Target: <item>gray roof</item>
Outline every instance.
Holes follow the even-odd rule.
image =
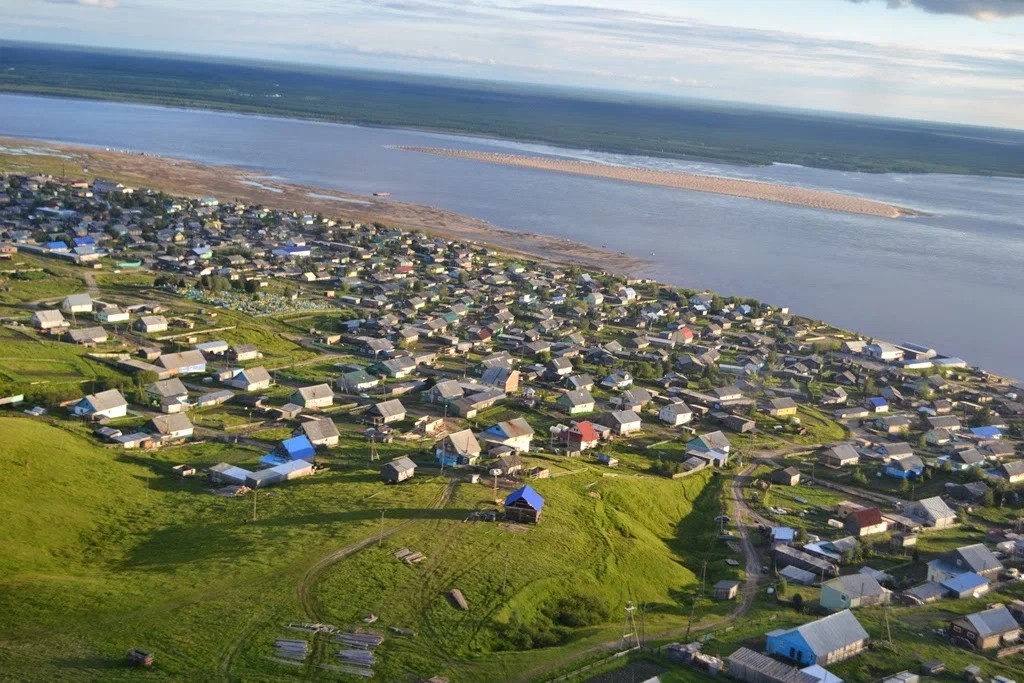
[[[400,415],[405,415],[407,411],[399,399],[393,399],[375,404],[371,410],[376,413],[385,418]]]
[[[117,389],[113,389],[89,395],[84,398],[86,399],[96,412],[108,410],[115,407],[122,406],[127,406],[127,402],[122,395]]]
[[[147,386],[147,391],[161,397],[171,397],[185,395],[189,392],[181,380],[177,378],[173,378],[165,380],[156,381]]]
[[[411,459],[406,456],[401,456],[385,464],[382,469],[385,468],[391,468],[397,472],[412,471],[416,469],[416,464]]]
[[[257,366],[245,369],[238,375],[244,375],[250,384],[271,380],[271,376],[264,366]]]
[[[728,659],[731,668],[744,668],[759,672],[764,676],[764,680],[769,680],[779,683],[819,683],[819,679],[796,668],[744,647],[742,647],[730,655]]]
[[[968,615],[964,617],[978,633],[982,637],[999,634],[1019,629],[1019,625],[1007,608],[1001,604],[989,609]]]
[[[874,597],[882,595],[887,591],[874,577],[868,574],[859,574],[846,575],[838,577],[827,582],[824,585],[839,591],[850,597]]]
[[[859,641],[868,639],[868,634],[861,625],[850,610],[844,610],[813,622],[802,625],[795,629],[805,640],[816,656],[821,657]]]
[[[334,394],[329,384],[325,383],[306,387],[299,388],[296,393],[297,393],[301,396],[303,400],[308,400],[325,398],[329,397],[333,398]]]
[[[859,458],[859,455],[852,445],[848,444],[838,444],[828,448],[828,454],[843,460],[854,458]]]
[[[186,430],[193,427],[192,423],[184,413],[173,413],[175,414],[161,415],[154,416],[151,421],[154,429],[161,434],[165,434],[176,431]]]
[[[320,419],[304,422],[301,426],[303,433],[312,441],[316,441],[328,438],[340,436],[336,424],[329,418],[325,417]]]
[[[480,445],[471,429],[466,429],[446,436],[446,440],[451,446],[452,450],[456,453],[463,455],[479,455],[481,451]]]
[[[945,502],[941,497],[934,497],[923,499],[908,507],[905,513],[909,516],[924,519],[938,520],[951,518],[957,515]]]
[[[698,437],[709,449],[721,451],[730,447],[730,443],[725,435],[720,431],[714,431],[700,436]]]
[[[977,573],[1002,568],[1002,564],[988,548],[982,542],[972,545],[961,547],[947,553],[943,558],[949,563],[961,568],[966,565],[972,571]]]
[[[100,326],[93,327],[74,329],[69,330],[67,334],[74,342],[79,343],[85,341],[101,340],[105,341],[108,337],[106,330]]]
[[[157,359],[157,363],[168,369],[177,369],[200,365],[205,366],[206,360],[201,351],[193,349],[175,353],[163,354]]]
[[[566,392],[559,400],[564,400],[572,406],[584,405],[585,404],[594,403],[594,399],[588,390],[575,390]]]
[[[34,313],[34,317],[41,323],[55,323],[64,322],[65,320],[60,310],[39,310]]]

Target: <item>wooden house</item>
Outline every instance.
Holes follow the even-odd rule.
[[[505,519],[512,522],[535,524],[539,522],[544,503],[544,499],[529,485],[525,485],[508,496],[504,501]]]

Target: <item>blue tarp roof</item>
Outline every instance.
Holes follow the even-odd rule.
[[[504,505],[508,506],[520,500],[524,500],[527,503],[535,510],[540,511],[544,504],[544,499],[533,489],[528,484],[512,493],[506,498]]]
[[[288,456],[291,460],[302,459],[309,459],[313,458],[315,454],[315,450],[308,438],[304,435],[301,435],[282,441],[280,447]]]
[[[260,459],[259,463],[272,467],[291,462],[290,460],[274,453],[270,453],[265,455]]]
[[[977,427],[970,430],[972,434],[981,438],[992,439],[1001,437],[1002,433],[999,428],[991,426],[985,426],[981,427]]]
[[[68,245],[64,242],[58,241],[46,243],[46,247],[51,250],[56,249],[68,249]]]
[[[95,240],[91,237],[88,236],[84,237],[77,237],[73,239],[75,245],[78,246],[95,245]]]
[[[887,405],[888,403],[885,398],[879,397],[874,397],[867,400],[875,407]]]

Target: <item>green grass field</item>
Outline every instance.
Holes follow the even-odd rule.
[[[389,637],[379,650],[381,679],[447,672],[455,680],[490,680],[552,669],[616,636],[625,599],[645,605],[648,631],[683,628],[705,560],[708,583],[740,573],[723,561],[734,554],[715,543],[711,518],[720,513],[722,477],[700,476],[677,481],[631,477],[609,478],[587,471],[534,483],[548,501],[541,524],[522,532],[494,523],[464,521],[469,511],[494,507],[489,486],[461,483],[445,509],[428,510],[443,488],[441,479],[424,474],[397,488],[382,485],[367,461],[368,447],[347,431],[341,446],[321,458],[330,471],[260,492],[257,522],[252,521],[252,496],[231,500],[210,495],[202,479],[178,480],[169,467],[184,461],[201,468],[223,461],[253,466],[261,451],[226,444],[198,443],[148,453],[104,448],[74,429],[19,417],[0,417],[5,494],[0,499],[0,546],[0,669],[18,681],[120,680],[138,676],[121,662],[129,647],[153,649],[158,659],[151,676],[166,678],[265,680],[298,676],[333,680],[339,675],[316,667],[333,659],[331,652],[318,650],[315,661],[300,672],[271,661],[273,639],[302,635],[281,629],[289,621],[307,620],[297,596],[297,583],[309,566],[325,553],[376,533],[383,508],[386,527],[414,520],[390,538],[327,569],[313,588],[313,597],[325,621],[352,628],[371,611],[381,617],[377,625],[413,628],[416,638]],[[535,623],[545,606],[573,594],[595,597],[608,609],[598,624],[576,629],[558,646],[519,652],[502,652],[508,622]],[[399,546],[426,553],[427,562],[410,568],[390,555]],[[472,608],[465,614],[450,607],[444,593],[455,586],[464,592]],[[381,446],[382,459],[423,451],[411,443]],[[732,606],[698,600],[698,619],[722,613]],[[506,554],[509,568],[505,593],[501,593]]]

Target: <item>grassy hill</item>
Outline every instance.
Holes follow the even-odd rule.
[[[422,475],[400,487],[383,486],[366,463],[366,446],[350,437],[323,460],[329,471],[259,493],[257,522],[252,521],[252,497],[225,499],[208,494],[204,480],[179,480],[169,473],[170,465],[187,461],[201,468],[222,461],[252,466],[261,453],[231,445],[203,443],[145,453],[100,447],[79,428],[17,417],[0,417],[0,471],[5,472],[4,494],[0,499],[0,633],[0,670],[20,681],[120,680],[138,676],[122,664],[129,647],[151,648],[158,658],[152,677],[265,680],[302,675],[314,679],[339,677],[317,665],[333,662],[333,651],[321,648],[302,671],[272,661],[273,639],[302,636],[282,628],[290,621],[307,621],[296,587],[308,568],[328,552],[372,536],[380,527],[380,509],[386,509],[385,527],[404,524],[395,535],[325,570],[310,592],[325,621],[350,628],[371,612],[380,615],[379,627],[396,626],[417,630],[416,638],[389,637],[380,651],[379,677],[448,674],[455,680],[480,680],[505,673],[516,679],[617,637],[626,599],[645,605],[647,630],[684,627],[705,559],[709,582],[737,573],[723,562],[729,551],[714,545],[712,517],[719,514],[721,478],[705,475],[683,480],[602,477],[590,471],[535,482],[547,502],[541,525],[525,530],[465,519],[472,510],[494,508],[489,486],[460,483],[445,509],[430,509],[445,487],[441,478]],[[512,627],[543,630],[569,613],[584,613],[586,625],[561,626],[558,645],[508,652]],[[428,561],[413,568],[398,562],[391,553],[402,546],[425,553]],[[456,586],[463,591],[472,608],[462,613],[447,603],[446,592]],[[383,446],[382,458],[416,451],[409,445]],[[698,617],[729,608],[699,601]],[[579,611],[567,599],[590,601]],[[501,592],[507,555],[509,575]]]

